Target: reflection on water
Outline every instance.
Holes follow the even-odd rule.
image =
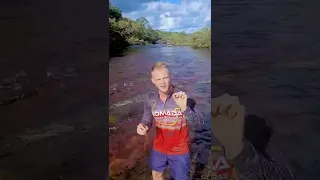
[[[168,63],[172,73],[173,79],[173,83],[178,89],[186,92],[188,96],[196,100],[198,109],[205,114],[205,124],[202,128],[198,126],[190,128],[192,133],[191,152],[201,151],[203,156],[208,150],[211,143],[211,135],[209,122],[211,87],[211,60],[210,51],[206,50],[196,50],[189,47],[168,47],[161,45],[154,45],[150,46],[135,47],[135,51],[129,51],[125,56],[114,58],[110,60],[109,78],[110,96],[110,113],[119,123],[114,126],[120,126],[110,138],[109,144],[110,150],[109,156],[110,158],[110,173],[115,174],[120,172],[127,168],[132,168],[139,159],[143,158],[146,154],[143,150],[143,146],[145,141],[145,137],[136,134],[136,126],[141,119],[143,111],[143,100],[142,95],[153,90],[150,78],[150,70],[152,65],[158,61],[163,61]],[[149,138],[149,150],[153,144],[151,140],[156,132],[152,131]],[[206,163],[207,159],[199,157],[198,160],[201,163]]]
[[[159,48],[159,52],[160,52],[165,55],[162,57],[165,59],[169,58],[167,59],[171,59],[174,53],[175,49],[175,47],[161,47],[163,48]]]
[[[219,1],[212,1],[213,9],[212,23],[214,31],[213,36],[214,41],[212,47],[214,53],[212,54],[213,94],[216,96],[226,91],[232,94],[239,95],[241,100],[245,103],[248,113],[269,116],[275,133],[270,143],[270,147],[278,150],[273,156],[282,156],[293,170],[297,179],[318,179],[320,163],[320,145],[313,140],[320,138],[319,129],[320,125],[319,121],[320,79],[319,43],[320,35],[320,27],[316,20],[319,15],[318,7],[319,1],[309,0],[305,1],[291,0],[282,1],[270,0],[259,1],[247,0],[243,1],[229,0]]]

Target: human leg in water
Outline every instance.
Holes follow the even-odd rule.
[[[163,180],[163,173],[167,165],[167,155],[160,152],[154,149],[152,149],[151,154],[150,161],[150,165],[152,170],[152,174],[153,180]]]
[[[174,180],[189,180],[189,173],[191,165],[191,160],[190,153],[186,153],[186,154],[177,155],[169,154],[167,155],[168,163],[170,167],[171,171],[171,176],[172,176]]]

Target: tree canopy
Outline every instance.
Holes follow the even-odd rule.
[[[153,29],[148,21],[145,17],[141,17],[135,20],[124,17],[120,9],[116,7],[109,3],[109,37],[110,55],[112,56],[122,52],[131,45],[143,45],[155,43],[159,40],[163,41],[165,43],[173,45],[182,45],[191,46],[197,48],[211,48],[211,28],[207,27],[200,30],[191,34],[187,34],[183,32],[166,32]]]

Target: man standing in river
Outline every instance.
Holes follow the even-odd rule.
[[[144,104],[144,114],[141,122],[137,127],[137,133],[141,135],[146,135],[147,131],[151,129],[153,120],[154,118],[156,122],[156,136],[154,141],[150,159],[150,164],[152,171],[152,176],[154,180],[163,180],[163,172],[168,164],[171,169],[171,175],[176,180],[189,180],[189,173],[191,162],[189,150],[189,132],[188,123],[202,123],[203,119],[200,113],[194,110],[195,102],[188,98],[185,92],[176,92],[174,87],[171,83],[171,75],[167,65],[162,62],[158,62],[151,68],[151,79],[158,91],[150,93],[147,97]]]

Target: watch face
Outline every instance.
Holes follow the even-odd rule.
[[[212,166],[211,170],[212,170],[211,176],[211,180],[230,180],[232,177],[233,168],[227,160],[223,154],[223,148],[219,147],[212,147],[211,150]]]

